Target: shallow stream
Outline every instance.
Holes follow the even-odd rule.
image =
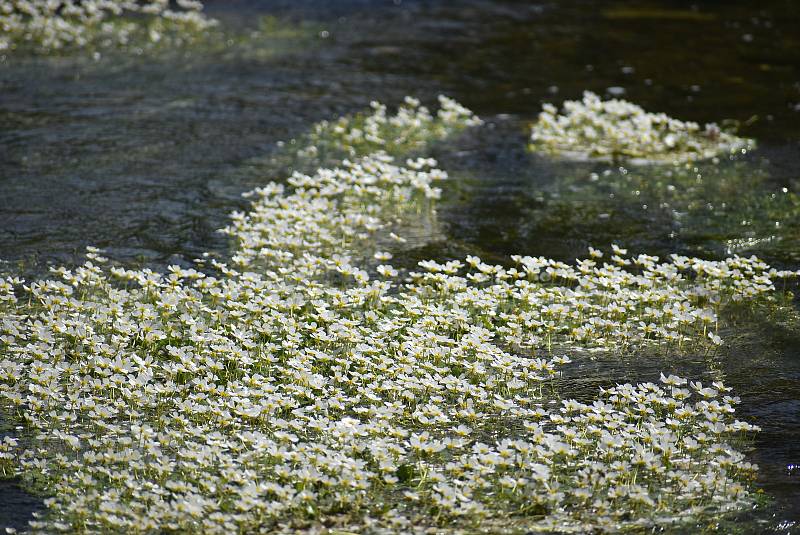
[[[366,108],[372,99],[392,106],[411,94],[431,103],[439,93],[454,97],[486,120],[486,125],[434,150],[436,159],[451,175],[438,213],[441,235],[421,241],[401,262],[479,254],[485,261],[502,262],[513,253],[569,260],[585,255],[588,245],[608,249],[613,242],[632,251],[665,256],[673,252],[711,258],[734,254],[756,254],[780,268],[800,269],[800,123],[800,9],[787,0],[752,2],[642,2],[412,1],[338,1],[221,0],[206,2],[209,11],[239,38],[180,49],[138,52],[133,50],[51,57],[4,57],[0,65],[0,255],[7,269],[42,275],[50,264],[71,263],[87,244],[102,247],[113,260],[159,267],[188,263],[205,251],[225,252],[228,244],[215,230],[225,225],[228,213],[246,206],[240,193],[287,173],[269,162],[278,141],[298,137],[315,122]],[[575,359],[562,381],[565,394],[591,400],[599,388],[616,382],[657,380],[659,372],[725,380],[742,399],[739,416],[762,427],[749,457],[760,466],[759,485],[775,502],[738,526],[746,533],[794,533],[800,523],[800,302],[791,311],[729,327],[726,347],[716,355]],[[758,150],[715,164],[671,171],[560,162],[527,151],[528,127],[544,103],[577,98],[585,88],[602,95],[621,95],[646,109],[700,122],[731,119],[740,123],[739,134],[757,139]],[[21,528],[42,503],[6,481],[0,488],[0,524]]]

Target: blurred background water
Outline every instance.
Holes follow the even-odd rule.
[[[157,51],[123,50],[49,57],[5,54],[0,62],[0,257],[8,270],[41,276],[49,265],[73,262],[87,244],[102,247],[116,261],[157,266],[189,262],[205,251],[226,252],[227,243],[214,231],[225,225],[229,211],[246,207],[239,194],[287,172],[264,164],[280,140],[293,140],[317,121],[364,109],[373,98],[393,106],[409,93],[432,105],[437,94],[451,95],[487,120],[486,126],[435,149],[435,155],[451,176],[439,214],[442,234],[420,242],[401,262],[475,254],[502,263],[511,254],[543,255],[571,261],[588,247],[627,246],[632,252],[664,255],[673,252],[718,258],[730,253],[756,254],[781,267],[800,268],[800,202],[797,198],[800,154],[800,6],[789,0],[711,2],[516,1],[208,0],[207,9],[233,37],[228,41]],[[714,356],[576,359],[563,381],[566,394],[591,399],[599,387],[620,381],[656,380],[660,371],[725,380],[742,398],[741,414],[763,428],[748,456],[761,467],[759,484],[775,501],[736,526],[745,533],[790,533],[800,529],[800,331],[796,305],[777,316],[757,319],[730,328],[726,350]],[[605,96],[621,96],[650,110],[700,122],[730,119],[740,124],[739,134],[758,139],[758,150],[718,164],[664,171],[554,161],[526,150],[528,128],[543,103],[577,98],[587,89]],[[23,492],[12,481],[0,486],[0,525],[23,527],[42,501]]]

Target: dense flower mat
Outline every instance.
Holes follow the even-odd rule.
[[[624,160],[634,163],[674,163],[709,158],[727,153],[749,149],[754,142],[723,131],[716,124],[710,123],[703,128],[695,122],[678,120],[661,113],[649,113],[639,106],[621,99],[601,100],[596,94],[586,91],[581,101],[565,101],[560,115],[555,106],[546,103],[531,131],[531,148],[571,158],[585,159]]]
[[[376,116],[368,131],[370,147],[397,144],[399,130],[418,150],[480,121],[454,101],[442,99],[443,110],[434,116],[410,99],[412,111],[388,118],[379,104],[372,115],[336,125],[337,150],[353,157],[336,166],[256,189],[250,212],[235,214],[225,231],[236,245],[228,262],[210,258],[195,268],[172,266],[167,273],[114,266],[95,249],[77,269],[54,268],[53,279],[27,282],[9,276],[0,283],[0,397],[21,429],[0,445],[0,459],[5,475],[19,474],[48,495],[46,515],[30,524],[33,532],[241,533],[331,529],[373,532],[409,532],[428,528],[593,531],[704,521],[753,506],[755,467],[744,461],[740,447],[757,428],[733,417],[737,400],[722,383],[704,384],[669,375],[658,383],[626,384],[600,391],[594,403],[560,398],[552,382],[570,358],[561,355],[572,347],[628,348],[651,344],[682,350],[711,348],[722,342],[716,332],[719,317],[730,307],[766,304],[775,297],[774,279],[796,274],[776,271],[755,258],[734,257],[718,262],[682,257],[631,256],[618,247],[571,264],[524,256],[513,257],[507,266],[488,265],[475,256],[448,262],[421,261],[417,272],[402,272],[391,265],[392,252],[403,251],[401,229],[412,227],[441,194],[435,183],[447,177],[429,158],[410,159],[401,165],[384,152],[361,156],[347,144],[363,139],[350,130]]]
[[[0,51],[11,49],[27,44],[46,52],[67,48],[78,48],[90,45],[108,46],[128,43],[134,35],[143,33],[147,41],[157,42],[175,30],[182,33],[205,30],[217,22],[202,15],[203,3],[196,0],[177,0],[172,4],[167,0],[0,0]]]

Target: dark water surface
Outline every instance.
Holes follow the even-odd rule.
[[[207,1],[210,13],[244,36],[254,29],[258,15],[276,16],[259,35],[215,45],[140,54],[130,51],[51,58],[7,57],[0,64],[0,256],[10,269],[42,274],[48,264],[69,262],[89,244],[105,248],[114,260],[159,265],[188,262],[206,250],[224,252],[227,244],[214,231],[225,224],[228,212],[243,207],[240,193],[273,178],[259,159],[275,150],[275,142],[302,134],[313,122],[361,109],[375,98],[390,105],[411,93],[430,103],[439,92],[453,96],[487,120],[487,126],[435,151],[452,178],[439,214],[447,238],[422,245],[406,259],[474,254],[499,262],[516,253],[574,259],[590,245],[608,248],[612,242],[649,254],[683,253],[718,258],[728,253],[757,254],[782,267],[800,268],[800,91],[800,7],[792,1],[732,2],[661,2],[395,1]],[[563,387],[573,396],[593,397],[598,387],[618,381],[656,380],[660,371],[726,380],[742,398],[741,414],[763,428],[750,455],[761,467],[759,484],[775,503],[740,526],[747,533],[800,531],[800,326],[796,304],[780,315],[731,327],[728,347],[717,356],[576,360]],[[557,162],[527,152],[527,125],[535,119],[542,102],[577,98],[585,88],[604,95],[610,88],[647,109],[701,122],[731,119],[742,123],[740,134],[758,139],[758,150],[729,163],[674,172],[633,169],[602,174],[610,166]],[[23,527],[39,503],[8,482],[0,488],[0,525]]]

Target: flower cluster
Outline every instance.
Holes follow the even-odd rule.
[[[747,149],[753,142],[722,131],[717,125],[711,123],[702,128],[696,122],[685,122],[670,117],[663,113],[656,114],[647,112],[639,106],[621,99],[601,100],[596,94],[586,91],[581,101],[564,101],[563,113],[559,114],[557,108],[545,103],[536,123],[532,126],[531,148],[578,159],[591,158],[617,161],[622,159],[636,163],[659,162],[672,163],[709,158],[722,153]]]
[[[199,0],[177,0],[177,9],[171,8],[169,0],[51,0],[43,1],[21,0],[0,0],[0,50],[17,47],[24,43],[30,43],[42,50],[47,51],[75,47],[83,47],[93,43],[102,44],[126,44],[133,34],[144,28],[149,41],[158,42],[169,28],[202,30],[216,23],[201,13],[203,6]]]
[[[113,266],[94,248],[76,269],[54,268],[52,279],[32,282],[11,278],[0,279],[0,398],[27,431],[0,444],[0,464],[48,493],[46,516],[31,523],[32,531],[227,533],[333,529],[380,532],[411,532],[431,527],[498,526],[580,532],[669,525],[738,510],[753,504],[750,482],[754,469],[737,449],[755,427],[732,418],[737,400],[721,382],[707,385],[662,375],[661,384],[622,385],[603,391],[594,403],[560,400],[553,380],[571,359],[543,350],[548,347],[611,347],[654,342],[716,344],[715,323],[727,303],[769,301],[775,277],[795,275],[776,271],[753,257],[711,262],[676,256],[667,261],[614,248],[607,263],[599,250],[573,266],[543,258],[515,257],[516,267],[491,266],[474,257],[448,262],[420,261],[420,271],[405,273],[388,263],[403,244],[402,229],[414,224],[441,193],[432,184],[446,176],[428,159],[408,160],[404,167],[380,152],[255,190],[251,212],[235,214],[227,232],[238,245],[230,263],[211,259],[195,268],[172,266],[164,273]]]
[[[397,166],[385,152],[352,161],[345,160],[339,168],[318,170],[313,176],[295,172],[287,181],[289,191],[284,184],[271,183],[245,195],[256,198],[249,212],[232,213],[231,224],[222,231],[235,238],[236,252],[231,258],[236,265],[249,269],[279,265],[313,278],[330,271],[343,278],[355,277],[359,282],[370,280],[364,268],[366,262],[392,258],[390,253],[373,255],[375,247],[401,246],[407,239],[396,234],[403,229],[412,233],[411,227],[432,221],[431,205],[442,193],[435,183],[448,177],[444,171],[430,168],[434,160],[422,158],[407,161],[406,167]]]
[[[750,500],[747,482],[753,470],[729,444],[753,428],[730,418],[735,401],[720,383],[706,387],[670,377],[665,388],[647,384],[614,388],[590,405],[568,400],[559,407],[549,404],[547,383],[569,359],[536,357],[507,349],[515,338],[505,327],[508,317],[479,289],[429,291],[430,281],[398,288],[385,281],[328,284],[283,266],[257,273],[216,264],[224,278],[174,266],[168,275],[103,267],[106,260],[94,253],[76,270],[57,269],[57,279],[31,284],[19,301],[9,289],[5,295],[12,306],[3,324],[3,354],[0,396],[13,405],[34,437],[17,455],[20,473],[45,477],[50,515],[32,527],[42,530],[232,532],[341,521],[350,529],[375,523],[396,528],[422,523],[494,522],[506,515],[526,524],[576,529],[672,522],[714,506],[718,512],[738,508]],[[306,270],[325,260],[309,258]]]
[[[334,121],[324,121],[317,123],[303,141],[303,148],[298,151],[298,156],[326,162],[370,154],[380,150],[390,154],[409,153],[423,149],[431,141],[448,137],[458,130],[482,124],[482,120],[469,110],[454,100],[440,94],[438,98],[440,107],[435,115],[416,98],[407,97],[394,115],[388,115],[386,106],[374,100],[371,104],[372,112],[342,117]]]

